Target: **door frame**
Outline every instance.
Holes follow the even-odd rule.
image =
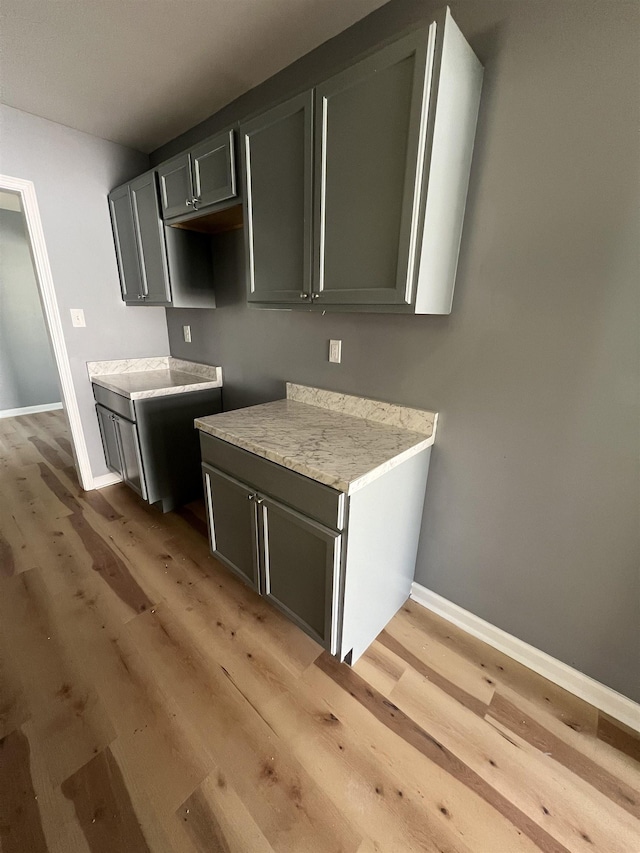
[[[59,381],[63,407],[69,426],[75,464],[81,487],[86,491],[96,488],[92,472],[68,355],[42,225],[35,189],[33,182],[0,174],[0,189],[19,196],[24,214],[37,286],[46,326],[53,353]]]

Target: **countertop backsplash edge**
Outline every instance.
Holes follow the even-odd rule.
[[[286,399],[340,412],[350,415],[435,437],[438,417],[437,413],[375,400],[368,398],[286,382]]]

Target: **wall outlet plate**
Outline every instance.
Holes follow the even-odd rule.
[[[189,342],[189,344],[192,340],[191,335],[191,329],[190,325],[183,325],[183,337],[185,342]]]
[[[341,350],[342,340],[329,340],[329,354],[328,358],[329,362],[334,363],[341,363]]]
[[[70,309],[72,324],[75,327],[86,327],[85,317],[83,309]]]

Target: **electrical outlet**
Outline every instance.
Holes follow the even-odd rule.
[[[70,309],[72,324],[75,327],[86,327],[85,317],[83,309]]]
[[[342,340],[329,340],[329,362],[334,363],[341,363],[341,348]]]
[[[190,343],[192,339],[191,336],[191,329],[190,325],[184,325],[183,328],[183,333],[184,341]]]

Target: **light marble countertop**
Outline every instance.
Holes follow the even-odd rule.
[[[198,429],[341,491],[351,494],[397,465],[434,443],[437,420],[435,413],[382,403],[365,398],[354,397],[288,384],[286,399],[197,419],[194,423]],[[410,421],[415,429],[408,429],[400,424]]]
[[[87,366],[90,380],[94,383],[130,399],[141,399],[222,387],[222,372],[220,367],[200,364],[169,357],[138,359],[131,359],[103,362],[88,362]]]

